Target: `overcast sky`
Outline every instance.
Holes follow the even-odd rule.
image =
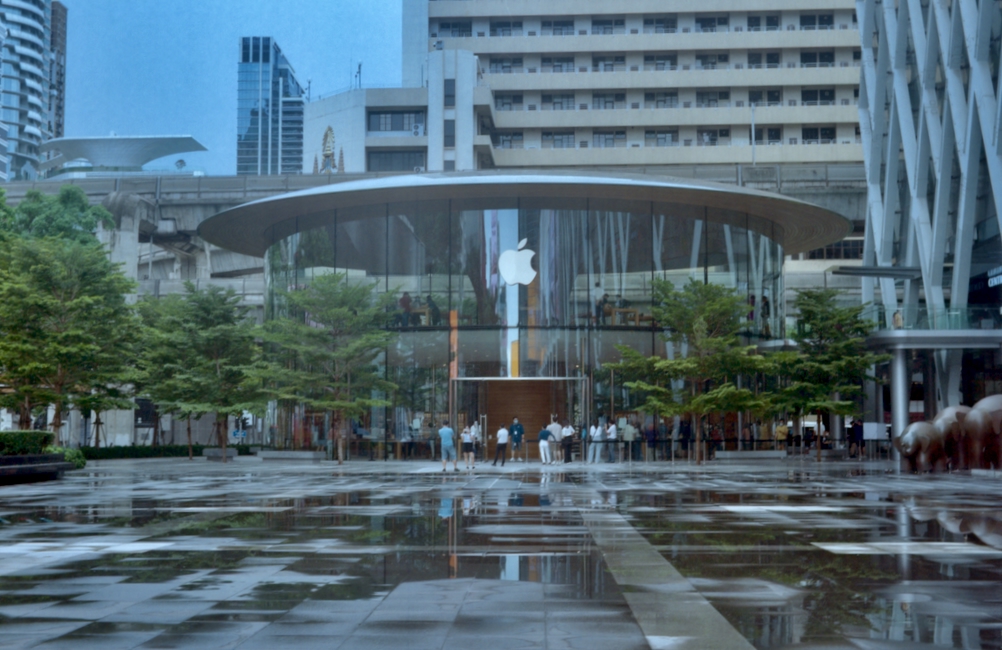
[[[311,78],[313,98],[349,87],[354,67],[361,59],[363,86],[400,85],[401,0],[61,0],[68,8],[68,36],[66,136],[143,135],[192,135],[210,151],[182,155],[189,166],[213,175],[235,174],[236,124],[236,82],[239,38],[243,36],[272,36],[288,58],[304,88]],[[162,169],[171,168],[177,156],[151,163],[147,168]]]

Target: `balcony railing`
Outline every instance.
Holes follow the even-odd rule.
[[[871,305],[863,311],[862,317],[871,322],[876,330],[959,330],[970,329],[993,330],[1002,329],[1002,313],[999,305],[936,310],[925,307],[905,307],[895,311],[888,310],[881,305]]]

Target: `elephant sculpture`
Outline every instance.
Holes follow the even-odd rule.
[[[945,437],[933,423],[927,422],[914,422],[907,427],[902,434],[894,439],[894,444],[908,462],[912,471],[930,471],[943,469],[946,465],[945,442]]]
[[[1000,450],[999,437],[1002,430],[1002,395],[993,395],[980,400],[966,413],[957,412],[956,417],[964,432],[967,467],[974,468],[1000,467]]]
[[[951,470],[963,469],[967,467],[966,440],[964,430],[961,421],[972,408],[965,406],[952,406],[944,409],[935,417],[932,423],[943,437],[945,455]]]

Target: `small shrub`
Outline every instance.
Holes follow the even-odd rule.
[[[20,455],[43,454],[46,446],[50,445],[53,440],[53,433],[45,431],[7,431],[0,433],[0,455]]]
[[[52,446],[49,446],[44,449],[44,453],[55,454],[63,454],[65,461],[72,463],[75,467],[75,469],[83,469],[86,465],[86,459],[79,449],[73,448],[68,448]]]

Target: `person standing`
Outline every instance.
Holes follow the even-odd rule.
[[[332,425],[329,431],[329,436],[334,446],[339,466],[342,465],[345,455],[345,439],[343,434],[342,427],[336,427]]]
[[[510,430],[512,445],[512,460],[522,460],[516,458],[516,451],[522,450],[522,447],[524,435],[524,427],[519,421],[517,417],[514,417]]]
[[[646,462],[656,461],[656,449],[658,433],[655,419],[652,418],[645,428],[644,432],[644,436],[646,444],[646,452],[645,456]]]
[[[499,458],[500,458],[502,467],[504,466],[508,442],[509,440],[509,430],[502,425],[497,433],[497,445],[495,457],[492,466],[496,466]]]
[[[551,451],[554,461],[558,462],[562,461],[562,428],[555,417],[551,416],[551,421],[547,428],[550,433],[550,441],[552,446]]]
[[[562,455],[564,464],[569,464],[572,460],[572,447],[575,431],[569,421],[565,420],[564,426],[561,431],[561,435]]]
[[[542,465],[552,464],[552,457],[550,451],[550,447],[549,440],[552,434],[545,425],[538,434],[539,440],[539,451]]]
[[[474,448],[474,442],[470,427],[464,427],[464,428],[461,434],[462,449],[466,470],[475,469]]]
[[[449,425],[448,420],[444,420],[443,425],[439,430],[440,443],[441,449],[443,472],[447,472],[447,464],[448,460],[452,460],[455,472],[459,472],[456,449],[454,444],[455,434],[454,430]]]
[[[589,431],[588,452],[588,463],[597,464],[601,455],[600,450],[604,436],[604,429],[596,419]]]
[[[618,433],[614,418],[611,418],[605,435],[607,451],[607,462],[612,463],[616,462],[619,450],[618,445]]]
[[[478,421],[475,419],[470,428],[471,436],[473,440],[474,452],[474,463],[478,457],[482,458],[480,454],[482,442],[480,426]]]

